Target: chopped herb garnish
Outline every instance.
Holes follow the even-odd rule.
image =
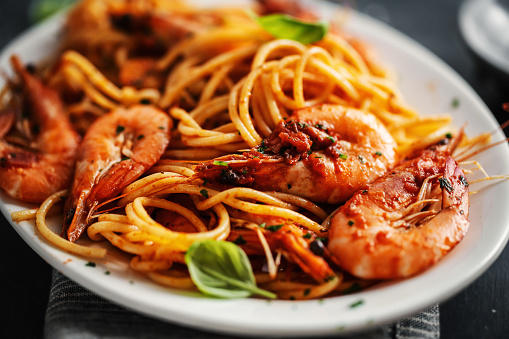
[[[203,185],[202,183],[203,186],[207,186],[208,182],[207,178],[206,180],[205,178],[203,181]]]
[[[368,190],[364,190],[363,189],[362,194],[367,194],[368,192]]]
[[[453,187],[450,181],[446,178],[439,178],[440,188],[444,189],[444,188],[448,191],[446,192],[452,193],[453,189]]]
[[[305,123],[299,122],[297,122],[298,127],[303,128],[305,128],[309,126]]]
[[[359,155],[358,158],[362,165],[363,164],[365,163],[365,158],[361,155]]]
[[[149,99],[144,98],[140,100],[140,104],[147,105],[151,103]]]
[[[312,154],[312,150],[308,150],[307,152],[307,156],[308,155]]]
[[[259,147],[258,147],[257,151],[261,153],[264,153],[269,147],[264,145],[262,141],[262,145]]]
[[[322,158],[322,156],[315,156],[315,158]]]
[[[89,262],[86,263],[85,266],[92,267],[96,267],[96,263],[94,262],[89,261]]]
[[[316,124],[313,126],[321,130],[326,130],[326,128],[321,124]]]
[[[138,140],[140,140],[144,138],[145,136],[142,134],[138,136],[137,139]]]
[[[201,191],[200,189],[200,193],[203,197],[208,198],[209,198],[209,195],[207,190],[206,189],[202,189]]]
[[[344,159],[342,160],[346,160],[348,157],[348,155],[340,153],[339,154],[339,158]]]
[[[288,189],[291,189],[292,185],[288,183],[287,186]]]
[[[445,137],[448,139],[451,139],[453,137],[452,133],[446,133]]]
[[[266,224],[267,223],[263,223],[259,225],[259,227],[264,228],[265,228]]]
[[[460,180],[462,184],[466,187],[470,186],[469,185],[469,184],[463,175],[460,175]]]
[[[116,134],[118,135],[124,131],[125,129],[125,127],[120,125],[118,125],[116,129]]]
[[[376,154],[374,155],[381,156],[382,156],[382,153],[379,151],[378,151],[374,153]]]
[[[213,165],[224,166],[228,166],[228,163],[224,161],[215,161],[214,160]]]
[[[326,138],[328,139],[333,143],[337,142],[336,141],[333,137],[329,136]]]
[[[355,302],[350,305],[350,308],[355,308],[364,304],[364,302],[361,298],[361,300],[359,300]]]
[[[109,275],[112,273],[109,271],[105,271],[104,273],[105,275]]]
[[[349,287],[342,292],[344,295],[358,292],[362,290],[362,286],[358,283],[354,283]]]
[[[131,158],[127,156],[122,156],[121,161],[129,160]]]
[[[278,224],[280,225],[274,225],[267,227],[264,228],[268,230],[270,230],[268,231],[274,232],[278,230],[282,227],[283,227],[283,224]]]
[[[458,98],[455,98],[453,99],[451,104],[453,108],[455,108],[459,107],[460,102]]]
[[[240,235],[232,242],[238,245],[242,245],[247,243],[247,241],[242,237],[244,236]]]
[[[159,126],[157,127],[161,130],[164,130],[166,128],[163,126]]]
[[[308,296],[310,294],[311,290],[310,288],[306,288],[303,293],[305,295],[303,296]]]
[[[348,222],[348,226],[353,226],[354,225],[354,221],[350,220]]]
[[[247,174],[248,172],[248,170],[247,169],[243,169],[242,172],[242,174]]]
[[[310,239],[312,237],[311,233],[305,233],[307,234],[303,235],[303,238],[308,239]]]

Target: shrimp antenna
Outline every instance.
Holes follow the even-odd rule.
[[[461,151],[456,157],[460,162],[468,159],[476,155],[494,147],[509,141],[509,138],[490,144],[477,150],[472,149],[477,146],[477,143],[473,143]],[[508,120],[495,129],[486,134],[492,137],[497,131],[502,131],[509,126],[509,120]],[[509,104],[505,104],[509,109]]]

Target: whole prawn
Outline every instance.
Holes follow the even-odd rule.
[[[447,139],[420,152],[398,166],[376,181],[366,189],[357,193],[337,211],[331,220],[328,248],[339,261],[342,268],[360,278],[375,279],[390,279],[408,277],[424,270],[439,260],[455,246],[465,235],[469,226],[468,215],[469,211],[468,184],[462,171],[450,154],[461,138],[461,134],[453,140]]]
[[[64,112],[63,106],[56,92],[47,87],[24,67],[18,57],[14,56],[10,59],[14,69],[21,78],[25,111],[29,112],[31,125],[27,136],[29,140],[21,146],[6,141],[6,135],[15,122],[16,118],[16,107],[8,108],[3,111],[1,119],[2,127],[0,133],[0,186],[9,196],[22,201],[34,203],[40,203],[54,193],[68,187],[72,179],[75,158],[80,139]]]
[[[145,105],[138,105],[127,109],[119,108],[99,118],[90,126],[78,150],[75,174],[71,190],[64,208],[64,228],[70,241],[74,241],[79,238],[87,226],[90,214],[98,204],[116,196],[124,188],[135,180],[159,160],[170,141],[170,132],[172,125],[172,121],[167,114],[151,106]]]
[[[256,148],[241,155],[230,155],[196,166],[196,176],[209,182],[237,186],[248,186],[259,190],[276,191],[295,194],[316,202],[325,202],[331,204],[343,203],[356,192],[382,175],[397,162],[396,143],[383,124],[373,115],[357,110],[337,105],[322,105],[298,110],[289,118],[280,122],[275,131]]]

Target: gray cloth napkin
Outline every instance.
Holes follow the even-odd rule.
[[[80,286],[56,270],[53,270],[52,283],[46,315],[44,335],[48,339],[99,339],[113,338],[117,339],[144,338],[158,339],[165,338],[238,338],[231,336],[205,332],[157,320],[131,311],[110,302]],[[393,339],[408,338],[439,338],[439,306],[435,305],[421,313],[387,326],[355,335],[351,338]]]

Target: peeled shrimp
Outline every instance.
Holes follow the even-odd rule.
[[[64,230],[67,229],[67,236],[70,241],[74,241],[80,237],[88,223],[89,215],[99,203],[103,202],[115,196],[157,162],[164,152],[170,140],[170,132],[172,125],[172,120],[163,112],[151,106],[138,105],[127,109],[119,108],[105,115],[94,122],[88,130],[78,150],[75,174],[70,194],[66,201],[64,217]]]
[[[407,277],[422,271],[435,263],[459,243],[466,233],[469,225],[468,216],[469,209],[468,192],[468,184],[462,171],[450,155],[457,142],[453,142],[449,145],[434,145],[400,165],[376,181],[366,190],[356,193],[331,219],[328,248],[339,261],[342,268],[360,278],[373,279],[390,279]]]
[[[315,202],[323,202],[334,204],[346,201],[357,191],[384,174],[390,168],[397,162],[396,143],[382,123],[374,115],[337,105],[323,105],[296,111],[290,118],[281,122],[273,133],[256,148],[241,155],[233,155],[222,157],[196,167],[197,176],[209,182],[237,186],[246,186],[261,190],[276,191],[295,194]]]
[[[56,92],[46,86],[38,79],[25,69],[18,58],[14,56],[11,60],[14,68],[21,78],[23,89],[23,98],[26,105],[25,109],[30,115],[29,140],[22,146],[7,142],[4,137],[10,127],[14,125],[14,108],[5,110],[2,115],[1,121],[3,125],[0,137],[0,186],[9,196],[25,202],[40,203],[54,193],[68,187],[71,182],[76,152],[80,139],[64,112],[62,104]]]

